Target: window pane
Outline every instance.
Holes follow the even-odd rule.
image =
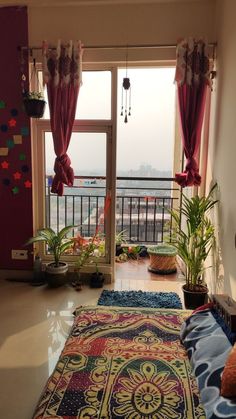
[[[121,89],[123,78],[126,77],[126,70],[121,68],[118,72],[118,105],[117,128],[117,175],[157,177],[163,175],[168,176],[172,176],[174,148],[175,110],[175,101],[174,68],[141,68],[137,69],[129,68],[127,77],[130,78],[132,99],[131,108],[131,116],[128,116],[128,123],[124,123],[124,115],[120,116],[121,110]],[[124,104],[125,106],[125,92],[123,92]]]
[[[106,172],[106,133],[77,132],[73,132],[71,138],[69,147],[67,152],[71,160],[71,165],[73,168],[76,176],[105,176]],[[54,172],[53,168],[54,166],[55,155],[53,145],[52,135],[51,132],[45,132],[45,146],[46,168],[46,173],[52,175]]]
[[[76,115],[76,119],[111,119],[111,71],[83,71],[83,83],[80,89],[77,105]],[[45,99],[47,103],[45,112],[44,119],[50,119],[49,112],[48,101],[46,87],[44,87],[44,91]],[[39,72],[39,80],[42,85],[42,72]]]
[[[97,227],[102,234],[105,230],[104,219],[104,207],[106,192],[106,133],[77,132],[73,132],[68,150],[74,172],[75,178],[73,187],[64,187],[64,196],[60,197],[50,193],[52,178],[54,174],[53,168],[55,157],[51,132],[45,132],[45,138],[46,192],[46,225],[58,230],[67,225],[79,225],[81,234],[87,237],[93,236]]]
[[[81,87],[78,100],[76,115],[76,119],[111,119],[111,71],[83,71],[83,84]]]

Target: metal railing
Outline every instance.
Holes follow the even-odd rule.
[[[121,177],[117,177],[116,212],[116,229],[117,233],[125,230],[125,234],[128,242],[133,243],[161,243],[165,240],[171,241],[173,223],[169,210],[181,204],[181,190],[173,184],[174,178]],[[106,178],[103,176],[85,176],[75,177],[74,187],[65,187],[65,191],[64,196],[60,197],[50,193],[51,183],[51,176],[46,176],[46,225],[51,227],[57,231],[67,225],[79,225],[81,235],[91,237],[99,226],[100,233],[105,233],[104,209],[106,193]]]

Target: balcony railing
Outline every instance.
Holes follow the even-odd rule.
[[[180,205],[181,201],[181,190],[177,187],[173,186],[173,178],[117,177],[116,212],[116,232],[124,231],[127,237],[127,241],[131,243],[161,243],[166,239],[171,242],[173,222],[169,210]],[[63,198],[50,193],[51,181],[51,177],[47,175],[46,182],[46,225],[58,230],[63,227],[70,224],[79,225],[81,234],[88,237],[92,236],[99,225],[99,232],[105,233],[104,209],[106,192],[106,178],[102,176],[81,176],[75,178],[74,187],[65,187],[65,192]]]

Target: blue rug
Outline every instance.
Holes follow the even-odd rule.
[[[182,305],[181,301],[179,297],[176,293],[172,292],[144,292],[140,290],[138,291],[117,291],[103,290],[100,296],[98,301],[98,305],[108,306],[131,307],[138,307],[161,308],[169,308],[182,309]]]

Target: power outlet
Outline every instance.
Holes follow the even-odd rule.
[[[12,250],[11,253],[11,257],[12,259],[23,260],[27,260],[28,258],[28,251],[26,250]]]

